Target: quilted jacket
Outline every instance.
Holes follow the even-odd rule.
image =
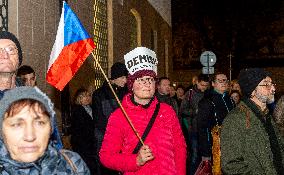
[[[110,117],[100,152],[100,160],[106,167],[120,171],[127,175],[146,175],[184,175],[186,167],[186,146],[179,122],[174,110],[168,105],[162,102],[156,119],[144,143],[150,147],[155,158],[142,166],[137,166],[136,161],[137,154],[132,154],[133,151],[138,142],[138,139],[132,130],[121,110],[122,109],[117,109]],[[135,105],[132,101],[130,93],[124,97],[122,104],[134,126],[141,137],[149,121],[153,114],[158,102],[155,96],[148,108],[144,108],[140,105]]]

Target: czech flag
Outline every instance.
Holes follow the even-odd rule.
[[[76,15],[64,0],[63,5],[62,12],[57,32],[56,39],[51,52],[46,78],[47,82],[59,90],[62,91],[65,86],[72,78],[88,56],[93,50],[95,46],[94,42],[90,36],[86,31],[80,22],[80,21]]]

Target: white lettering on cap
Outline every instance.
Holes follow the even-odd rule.
[[[142,70],[153,70],[157,75],[157,68],[158,60],[157,60],[155,52],[145,47],[137,47],[125,55],[124,56],[125,64],[130,74],[132,75],[136,72]]]

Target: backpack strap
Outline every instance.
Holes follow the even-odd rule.
[[[143,142],[144,142],[152,127],[158,114],[160,108],[160,104],[159,102],[156,106],[155,110],[145,130],[141,138]],[[140,149],[142,146],[141,142],[139,141],[136,146],[132,153],[135,154],[137,154]]]
[[[189,94],[188,98],[189,104],[190,104],[193,94],[193,89],[189,89]]]
[[[73,162],[67,155],[63,149],[59,150],[59,151],[64,158],[71,167],[74,173],[77,174],[78,174],[77,171],[77,169],[74,163]]]

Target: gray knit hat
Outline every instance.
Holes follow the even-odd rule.
[[[32,99],[38,101],[43,104],[50,116],[52,131],[52,133],[54,128],[53,128],[55,120],[55,113],[53,109],[53,104],[46,94],[44,94],[41,90],[36,87],[20,86],[22,87],[17,87],[10,90],[6,91],[3,97],[0,101],[0,128],[1,138],[2,136],[2,132],[1,134],[3,118],[5,113],[13,102],[24,99]]]
[[[14,42],[18,50],[19,65],[21,65],[22,61],[22,56],[23,58],[22,53],[22,51],[20,43],[15,35],[7,31],[0,31],[0,39],[8,39]]]
[[[245,96],[249,98],[253,92],[260,82],[268,76],[270,76],[270,73],[260,68],[248,68],[240,71],[239,78],[238,82],[241,88],[242,94]]]

